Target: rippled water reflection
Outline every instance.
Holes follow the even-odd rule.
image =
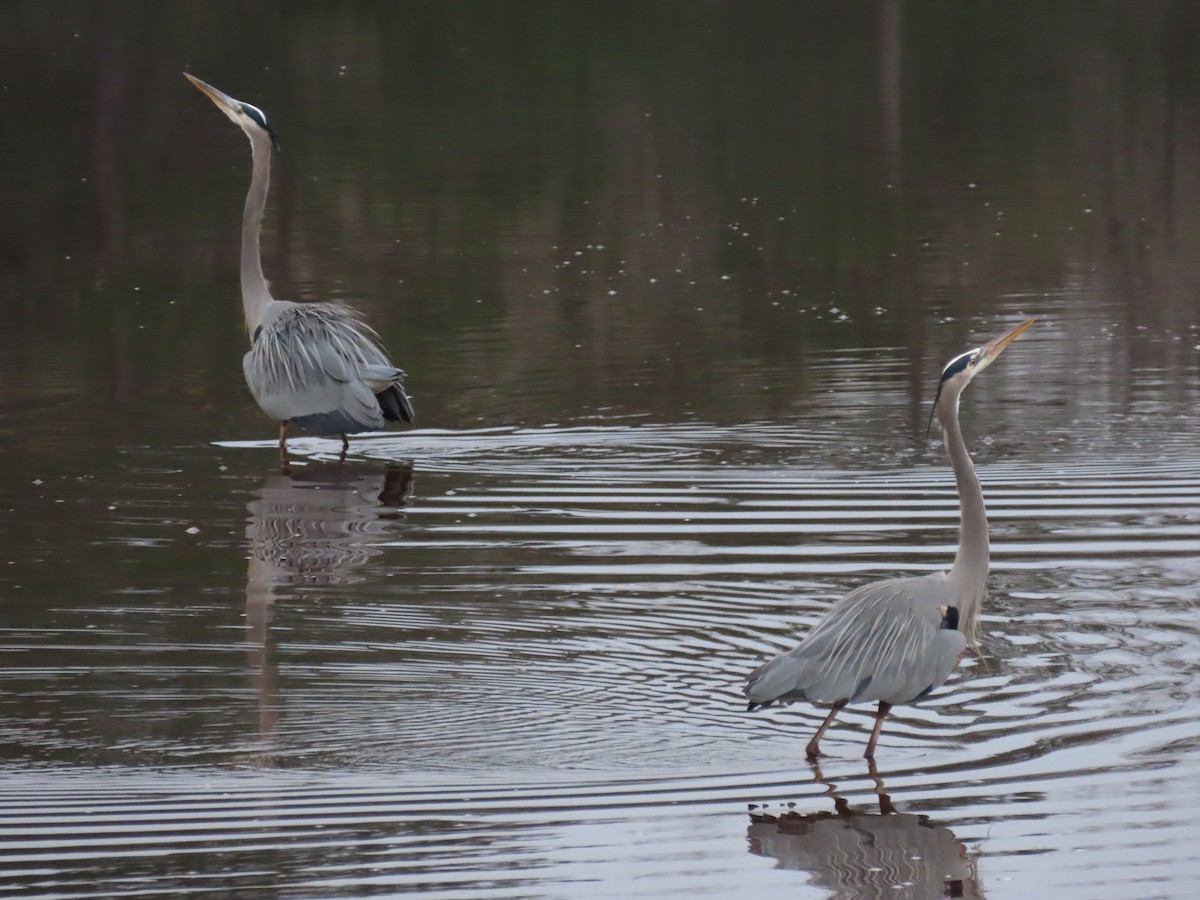
[[[926,704],[899,708],[880,745],[878,774],[859,759],[871,710],[849,710],[827,737],[822,773],[803,762],[802,743],[822,712],[804,705],[746,715],[739,683],[754,662],[788,644],[846,589],[884,573],[941,568],[953,552],[957,511],[950,474],[936,454],[893,470],[831,470],[805,461],[833,453],[832,432],[800,420],[787,426],[628,425],[418,432],[356,441],[357,461],[322,460],[334,442],[300,442],[313,455],[243,491],[243,511],[227,508],[209,548],[229,573],[180,595],[186,579],[160,574],[160,588],[111,589],[53,611],[53,624],[10,629],[0,713],[6,756],[3,861],[14,883],[65,893],[134,890],[244,890],[281,881],[297,894],[417,889],[453,895],[738,893],[750,879],[761,889],[964,895],[1032,888],[1123,897],[1150,875],[1178,888],[1191,880],[1197,718],[1200,467],[1193,458],[1117,456],[1104,465],[997,458],[979,441],[980,471],[992,506],[994,566],[982,648]],[[157,520],[150,484],[112,526],[147,557],[186,535],[183,522]],[[268,442],[215,452],[271,456]],[[186,643],[158,633],[189,617]],[[1054,853],[1054,866],[1030,866],[1027,855]]]

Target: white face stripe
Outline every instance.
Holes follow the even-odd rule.
[[[258,119],[257,124],[265,128],[267,127],[267,118],[261,109],[248,103],[240,102],[243,112],[256,114]],[[251,114],[251,118],[255,117]]]
[[[274,145],[276,141],[275,134],[261,109],[243,101],[233,100],[234,107],[221,107],[230,119],[241,128],[253,141],[256,135],[266,134]]]
[[[963,353],[951,360],[945,367],[942,374],[941,379],[943,381],[955,374],[966,369],[968,360],[979,353],[979,348],[977,348]]]

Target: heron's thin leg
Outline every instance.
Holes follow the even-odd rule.
[[[280,422],[279,441],[279,450],[281,463],[287,464],[286,430],[289,420],[284,420]]]
[[[341,434],[342,445],[340,457],[340,461],[344,461],[349,447],[348,438],[346,434]]]
[[[819,742],[839,711],[847,704],[848,700],[842,700],[834,703],[829,713],[808,744],[806,748],[806,755],[809,760],[815,760],[819,755]]]
[[[874,752],[882,727],[885,718],[892,708],[892,704],[883,701],[879,701],[874,728],[865,752],[864,757],[869,760],[873,760],[874,756]]]

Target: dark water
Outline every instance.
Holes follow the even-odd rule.
[[[1190,4],[489,4],[8,4],[0,12],[0,133],[10,135],[0,211],[0,741],[0,887],[13,896],[359,896],[422,891],[435,896],[941,896],[1192,897],[1200,886],[1195,798],[1200,789],[1200,302],[1200,9]],[[988,498],[994,554],[981,648],[928,703],[895,711],[871,771],[861,757],[871,710],[849,709],[826,737],[819,771],[803,761],[803,743],[824,712],[804,705],[746,715],[739,690],[746,671],[794,639],[845,591],[874,578],[942,569],[954,554],[958,505],[939,443],[922,441],[940,365],[1030,314],[1040,319],[964,396],[963,422]],[[236,232],[249,163],[245,140],[181,76],[185,69],[266,110],[282,140],[264,238],[267,271],[280,297],[347,300],[362,308],[410,376],[418,428],[357,438],[343,464],[335,440],[298,438],[289,475],[275,465],[273,431],[241,384]]]

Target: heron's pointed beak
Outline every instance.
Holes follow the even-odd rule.
[[[196,87],[207,96],[227,115],[236,122],[235,114],[239,107],[238,101],[190,74],[185,72],[185,77]]]
[[[978,354],[968,373],[968,381],[972,379],[998,357],[1007,346],[1035,322],[1036,318],[1031,317],[1014,327],[1004,334],[979,348]],[[942,393],[944,382],[940,382],[938,386],[926,431],[925,442],[927,446],[933,422]]]
[[[989,364],[1014,340],[1034,323],[1037,319],[1030,317],[1007,332],[984,345],[980,349],[980,354],[975,366],[976,373],[981,370]]]

